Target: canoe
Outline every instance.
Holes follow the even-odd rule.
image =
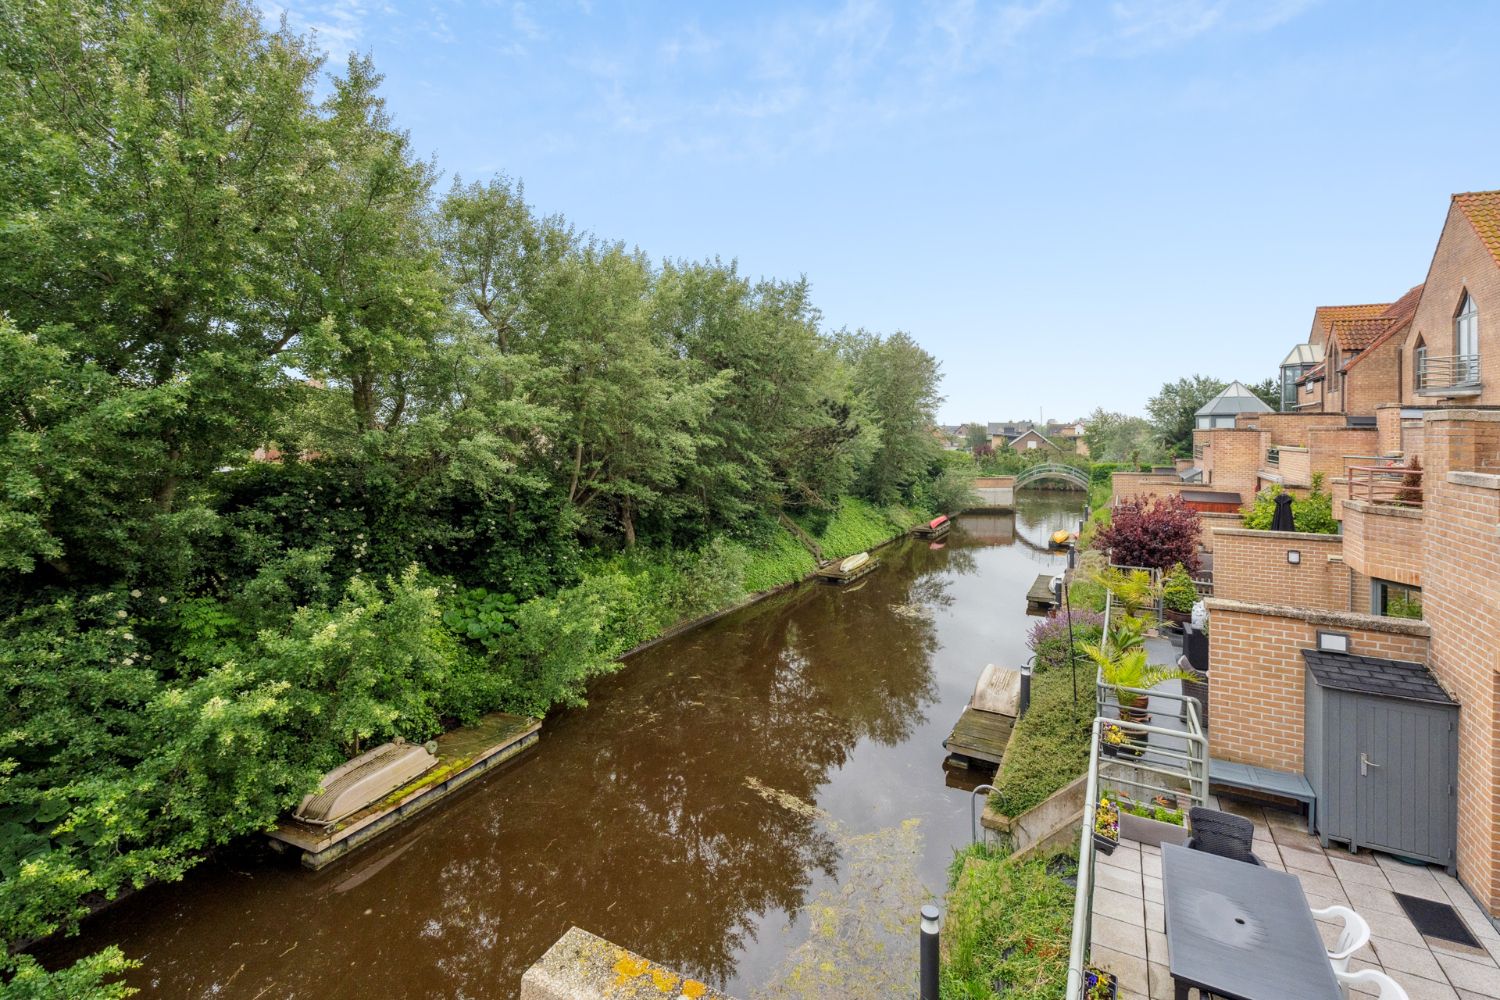
[[[942,527],[948,523],[948,517],[945,515],[941,515],[928,522],[928,528],[935,529]]]
[[[838,566],[840,572],[846,574],[850,573],[859,568],[869,561],[870,557],[868,552],[862,552],[855,555],[850,556],[841,561]]]
[[[381,745],[346,762],[323,777],[318,791],[305,797],[294,814],[296,819],[318,826],[332,824],[380,799],[423,774],[437,763],[437,758],[424,747],[399,740]]]

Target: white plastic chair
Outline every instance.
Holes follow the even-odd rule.
[[[1367,989],[1378,988],[1377,1000],[1410,1000],[1409,995],[1401,985],[1384,973],[1373,969],[1367,969],[1352,973],[1335,971],[1335,975],[1346,995],[1351,986],[1359,986]]]
[[[1355,911],[1347,907],[1335,905],[1324,909],[1312,911],[1315,917],[1336,918],[1342,922],[1343,928],[1333,949],[1328,950],[1327,954],[1336,976],[1341,976],[1348,972],[1350,957],[1370,940],[1371,930],[1367,922]],[[1347,997],[1349,991],[1341,977],[1340,981],[1343,994]]]

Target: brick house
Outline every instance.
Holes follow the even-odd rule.
[[[1500,496],[1500,192],[1454,195],[1426,281],[1377,313],[1315,317],[1314,338],[1323,329],[1321,386],[1309,395],[1303,382],[1298,397],[1318,400],[1292,413],[1246,415],[1234,427],[1194,433],[1215,483],[1264,483],[1267,471],[1288,478],[1287,457],[1339,482],[1334,507],[1343,524],[1339,535],[1250,531],[1231,525],[1208,528],[1215,560],[1210,615],[1210,740],[1214,758],[1308,774],[1304,693],[1310,677],[1303,655],[1334,635],[1353,655],[1393,661],[1428,673],[1458,705],[1457,774],[1450,779],[1458,833],[1452,863],[1468,891],[1492,915],[1500,915]],[[1265,468],[1273,449],[1279,459],[1276,470]]]

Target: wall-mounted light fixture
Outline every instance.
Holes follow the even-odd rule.
[[[1346,633],[1318,630],[1317,635],[1317,647],[1320,651],[1340,653],[1350,653],[1350,636]]]
[[[1300,550],[1288,550],[1287,555],[1287,562],[1294,565],[1300,564],[1301,558]]]

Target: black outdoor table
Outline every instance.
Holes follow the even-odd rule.
[[[1162,845],[1165,922],[1171,974],[1177,1000],[1187,1000],[1189,990],[1195,988],[1229,1000],[1341,1000],[1341,992],[1299,881],[1293,875],[1177,846]]]

